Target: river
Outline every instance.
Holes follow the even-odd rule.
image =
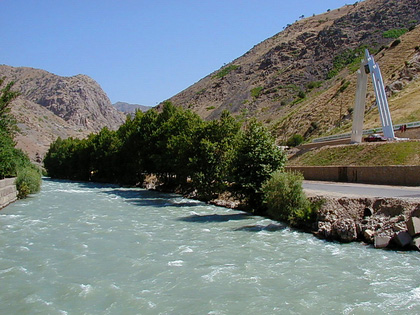
[[[44,179],[41,193],[19,201],[0,211],[0,314],[335,314],[420,314],[420,254],[416,252],[400,252],[380,250],[359,243],[341,244],[316,239],[311,235],[293,230],[275,221],[183,198],[177,195],[104,185]]]

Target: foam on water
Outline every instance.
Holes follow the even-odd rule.
[[[87,313],[164,314],[363,314],[420,313],[420,276],[418,269],[420,260],[418,252],[397,252],[376,250],[361,244],[342,244],[325,242],[265,218],[248,216],[242,213],[167,194],[103,185],[45,180],[40,194],[11,205],[0,212],[0,313],[30,314],[34,313],[57,314]]]

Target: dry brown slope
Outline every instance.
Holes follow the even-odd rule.
[[[301,103],[297,110],[281,120],[275,127],[280,137],[286,138],[294,133],[307,133],[315,122],[320,128],[313,135],[342,133],[351,131],[352,117],[351,113],[354,106],[356,83],[356,74],[345,70],[330,82],[331,88],[320,92]],[[395,47],[386,48],[374,56],[381,69],[384,82],[389,98],[389,102],[392,118],[395,123],[404,123],[414,121],[420,121],[420,51],[416,48],[420,42],[416,39],[420,38],[420,26],[400,37],[401,43]],[[377,128],[381,126],[371,81],[369,77],[367,100],[367,107],[364,128]],[[344,91],[340,93],[340,87],[347,86]]]
[[[247,53],[219,70],[209,75],[198,82],[170,99],[175,105],[190,109],[207,119],[217,118],[224,109],[236,115],[245,114],[256,117],[274,128],[280,139],[294,133],[304,134],[308,137],[334,132],[334,128],[346,123],[345,118],[351,118],[348,109],[352,106],[354,95],[350,92],[354,83],[354,76],[345,71],[327,81],[328,74],[333,68],[333,58],[347,51],[355,49],[364,45],[377,49],[382,46],[390,45],[393,39],[383,37],[384,31],[406,27],[420,20],[420,1],[402,0],[367,0],[362,2],[298,21],[281,32],[257,45]],[[346,93],[337,93],[344,83],[348,81],[352,82],[346,87]],[[310,89],[307,84],[321,82],[321,87]],[[402,46],[395,47],[398,51]]]
[[[17,147],[22,148],[34,160],[37,154],[42,157],[48,149],[50,143],[58,137],[83,137],[92,132],[96,132],[105,127],[116,129],[124,122],[125,116],[114,108],[106,94],[94,80],[84,75],[79,75],[71,77],[61,77],[43,70],[24,67],[12,67],[5,65],[0,65],[0,76],[5,76],[8,81],[15,81],[14,89],[22,94],[13,102],[12,111],[17,120],[20,131],[16,137]]]

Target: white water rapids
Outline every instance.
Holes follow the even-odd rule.
[[[335,314],[420,314],[420,254],[416,252],[400,252],[380,250],[361,244],[339,244],[316,239],[312,235],[292,230],[277,222],[236,211],[209,205],[174,195],[97,184],[44,180],[41,193],[15,203],[0,211],[0,314]]]

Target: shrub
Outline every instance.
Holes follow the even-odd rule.
[[[260,96],[263,89],[263,87],[256,87],[252,89],[251,90],[251,95],[254,99],[259,97]]]
[[[221,70],[212,77],[213,78],[222,78],[229,74],[230,72],[235,70],[239,68],[239,66],[237,65],[229,65]]]
[[[19,170],[16,180],[16,184],[18,192],[18,197],[23,198],[30,194],[36,193],[40,190],[41,182],[41,173],[36,167],[31,165],[32,166],[27,166]]]
[[[308,90],[312,90],[312,89],[320,87],[322,85],[322,81],[312,81],[307,84],[307,88]]]
[[[268,213],[273,219],[287,222],[293,226],[301,225],[313,221],[315,212],[310,202],[305,196],[302,185],[303,178],[302,174],[291,172],[277,171],[272,174],[271,178],[264,183],[262,189],[264,196],[264,203],[266,204]]]
[[[394,38],[394,39],[398,38],[407,32],[408,32],[408,29],[404,28],[400,29],[393,29],[383,32],[383,37],[386,38]]]
[[[294,134],[296,135],[291,136],[288,140],[286,144],[287,146],[291,147],[295,147],[301,144],[304,140],[303,136],[298,134]]]
[[[305,92],[301,90],[301,91],[298,92],[298,96],[300,99],[304,99],[306,96]]]

